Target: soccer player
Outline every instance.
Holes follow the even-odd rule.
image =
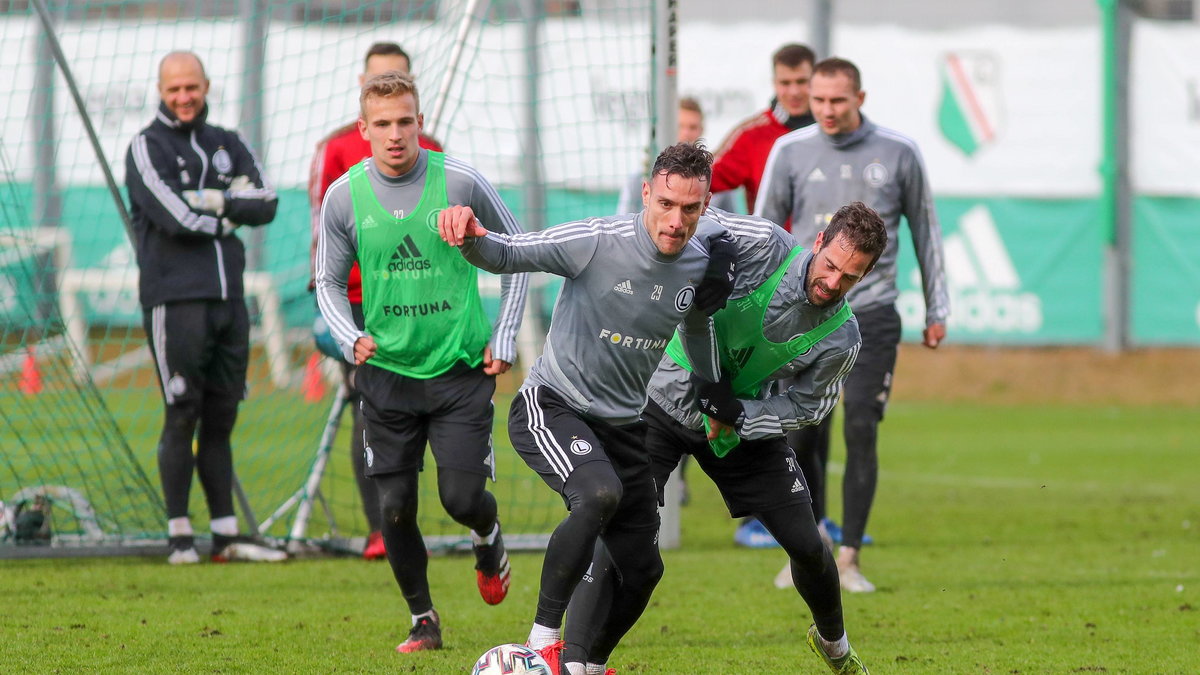
[[[334,131],[318,144],[310,169],[309,190],[312,239],[311,252],[314,272],[322,202],[329,187],[354,165],[371,156],[370,144],[358,130],[357,122],[352,122]],[[343,380],[349,390],[353,427],[350,437],[350,454],[355,477],[370,532],[362,555],[367,560],[382,559],[387,556],[381,530],[381,516],[378,497],[373,481],[365,475],[364,467],[363,428],[362,415],[358,405],[358,395],[354,385],[356,368],[352,363],[341,361]],[[391,70],[411,72],[410,56],[395,42],[379,42],[369,46],[364,59],[364,70],[358,77],[359,88],[369,78]],[[362,329],[362,295],[360,270],[356,261],[351,267],[347,283],[347,294],[355,324]],[[422,133],[417,136],[420,147],[441,152],[443,148],[435,140]],[[310,284],[310,291],[315,287],[315,278]]]
[[[861,111],[865,97],[858,68],[849,61],[833,57],[815,65],[811,90],[812,109],[818,124],[788,134],[776,142],[765,169],[756,214],[778,223],[790,219],[798,242],[812,241],[840,205],[858,199],[874,209],[883,219],[888,232],[888,244],[871,279],[853,289],[848,298],[859,321],[863,344],[857,366],[846,382],[844,431],[847,457],[843,486],[843,531],[837,558],[842,587],[852,592],[871,592],[876,587],[861,573],[860,550],[878,479],[877,438],[891,388],[902,324],[895,305],[898,294],[896,283],[900,217],[907,220],[922,276],[926,308],[923,345],[935,349],[944,338],[949,309],[940,230],[922,160],[916,144],[905,135],[873,124]],[[812,431],[823,443],[806,442],[796,448],[813,486],[813,503],[819,510],[824,498],[823,485],[829,433],[818,428]]]
[[[728,306],[713,315],[723,378],[714,383],[692,376],[690,364],[673,341],[648,386],[646,446],[651,456],[656,484],[662,486],[681,457],[691,455],[716,484],[734,517],[755,515],[788,552],[796,587],[816,620],[808,642],[838,672],[867,672],[845,638],[836,568],[831,551],[824,545],[812,515],[805,479],[784,436],[785,431],[819,423],[836,403],[860,348],[858,325],[843,296],[867,275],[886,245],[887,236],[878,214],[857,201],[839,210],[808,252],[781,228],[760,218],[709,211],[733,234],[738,247],[738,280]],[[568,611],[566,662],[586,664],[587,672],[602,672],[612,646],[609,637],[593,625],[605,614],[612,585],[623,583],[610,572],[606,552],[598,549],[585,584],[580,585]]]
[[[792,43],[780,47],[772,56],[774,98],[766,110],[742,122],[729,134],[716,151],[713,170],[713,192],[719,192],[744,187],[748,210],[754,211],[764,168],[774,142],[788,132],[811,125],[814,120],[809,108],[809,89],[815,56],[812,50],[804,45]],[[778,223],[787,229],[786,221]]]
[[[473,263],[493,272],[542,270],[565,277],[543,353],[530,370],[510,410],[509,435],[518,453],[566,503],[569,513],[553,532],[544,558],[537,609],[528,644],[544,655],[555,673],[561,672],[561,622],[571,594],[586,570],[597,538],[604,540],[623,583],[616,592],[604,627],[615,643],[636,622],[663,570],[656,542],[658,523],[656,490],[644,446],[645,424],[640,418],[646,400],[645,387],[677,325],[684,349],[699,371],[716,380],[709,315],[724,304],[734,280],[735,249],[724,229],[703,214],[707,204],[712,155],[698,145],[676,144],[660,153],[642,190],[644,209],[638,213],[581,220],[536,233],[507,237],[485,230],[469,209],[450,209],[438,218],[443,237]]]
[[[234,232],[239,225],[258,226],[270,223],[276,214],[277,197],[254,154],[238,132],[207,124],[209,80],[197,54],[174,50],[160,61],[158,83],[161,101],[154,121],[134,138],[126,155],[126,176],[139,270],[139,297],[144,316],[144,325],[164,401],[164,423],[158,447],[158,466],[166,503],[170,564],[199,563],[188,507],[193,472],[198,474],[209,507],[213,561],[280,561],[287,554],[260,546],[239,535],[233,503],[233,466],[230,440],[245,386],[249,355],[249,320],[243,294],[244,245]]]
[[[439,498],[450,517],[471,529],[480,595],[491,605],[503,601],[509,585],[510,570],[500,531],[495,497],[484,488],[486,479],[495,475],[491,437],[495,375],[508,371],[516,355],[515,341],[526,296],[526,275],[514,274],[503,277],[500,311],[493,330],[481,306],[475,269],[441,241],[433,225],[439,211],[452,204],[469,206],[506,234],[518,234],[521,229],[494,189],[476,170],[454,158],[418,147],[418,136],[423,124],[416,83],[406,72],[390,71],[366,80],[361,93],[359,131],[370,143],[372,157],[354,166],[331,186],[323,203],[317,255],[316,289],[319,308],[346,359],[358,365],[356,379],[365,426],[365,471],[378,490],[388,560],[412,615],[412,630],[396,650],[405,653],[442,647],[440,620],[432,602],[427,575],[427,551],[417,523],[418,481],[428,440],[437,465]],[[364,329],[355,325],[346,292],[346,278],[355,260],[362,269]]]
[[[698,101],[690,97],[683,97],[678,100],[678,126],[677,143],[695,143],[700,140],[704,132],[704,117],[702,109]],[[642,187],[645,182],[645,170],[632,174],[619,194],[616,213],[620,214],[636,212],[642,210]],[[725,210],[733,210],[734,200],[732,191],[712,195],[710,206]]]
[[[809,88],[815,56],[810,48],[802,44],[788,43],[776,50],[772,56],[772,80],[774,97],[766,110],[742,122],[730,132],[716,152],[714,163],[713,189],[718,195],[731,194],[733,189],[744,188],[748,209],[753,213],[766,160],[775,141],[790,131],[811,125],[814,121],[809,109]],[[735,543],[755,548],[773,547],[777,544],[760,522],[753,518],[746,518],[739,524],[734,537]],[[781,220],[780,224],[787,230],[791,224]]]

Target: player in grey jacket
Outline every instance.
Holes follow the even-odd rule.
[[[364,421],[364,470],[378,490],[387,558],[413,619],[408,636],[396,649],[400,654],[442,648],[441,617],[435,609],[428,581],[426,547],[418,524],[419,478],[427,447],[437,465],[438,499],[450,517],[471,530],[479,592],[488,605],[505,599],[511,578],[494,495],[486,489],[486,479],[495,475],[492,439],[495,376],[507,371],[515,359],[515,341],[525,297],[526,277],[517,273],[504,279],[500,315],[492,327],[479,298],[477,271],[440,238],[435,226],[438,214],[451,205],[466,205],[487,217],[490,225],[512,234],[521,229],[490,184],[467,164],[419,146],[423,117],[417,85],[410,74],[392,70],[368,78],[360,93],[359,131],[370,146],[371,157],[353,166],[328,189],[322,207],[316,262],[316,288],[319,307],[346,359],[356,364],[355,379]],[[363,331],[355,325],[347,295],[348,272],[355,261],[361,270]]]
[[[857,67],[848,61],[832,58],[815,65],[811,91],[812,109],[818,124],[786,134],[776,142],[767,163],[755,214],[781,224],[790,218],[792,233],[801,244],[811,241],[841,205],[860,200],[879,213],[888,231],[888,245],[870,277],[847,296],[858,319],[864,342],[856,368],[846,383],[846,433],[847,458],[844,486],[844,526],[838,560],[843,588],[858,592],[875,590],[859,570],[858,557],[877,481],[877,435],[890,391],[901,327],[895,307],[900,218],[906,218],[922,276],[926,307],[925,346],[935,349],[945,336],[945,324],[949,311],[940,230],[920,153],[912,139],[874,124],[859,112],[865,97]],[[828,458],[828,422],[792,439],[814,492],[814,507],[818,520],[823,517],[824,458]]]
[[[691,373],[691,365],[670,347],[651,380],[645,417],[649,426],[646,440],[656,482],[661,487],[682,457],[689,454],[716,483],[734,517],[754,515],[760,519],[790,555],[795,587],[808,604],[822,639],[820,655],[838,663],[862,667],[845,640],[837,573],[831,552],[823,544],[809,505],[809,493],[784,432],[820,422],[836,403],[860,347],[859,327],[843,296],[865,277],[886,245],[886,234],[880,217],[860,202],[841,208],[810,251],[804,251],[784,229],[762,219],[710,210],[709,214],[731,231],[738,248],[738,280],[727,307],[713,315],[723,376],[715,385]],[[606,551],[598,550],[588,575],[578,589],[568,612],[566,660],[597,667],[605,663],[613,645],[594,617],[604,615],[612,588],[623,583],[610,572]]]
[[[438,218],[443,238],[452,245],[460,245],[464,258],[492,272],[544,270],[565,277],[543,352],[530,371],[510,411],[509,432],[514,448],[548,485],[563,495],[570,512],[552,534],[544,560],[537,611],[529,640],[559,673],[562,617],[574,589],[586,571],[596,540],[603,539],[623,580],[604,625],[616,642],[638,618],[663,570],[656,543],[658,524],[656,489],[644,445],[645,423],[640,420],[647,384],[677,326],[688,358],[710,379],[717,379],[709,315],[723,304],[733,286],[736,252],[724,229],[712,218],[701,217],[707,204],[712,156],[700,146],[680,143],[661,153],[643,190],[643,212],[572,222],[540,232],[513,236],[496,235],[483,228],[469,209],[449,209]]]
[[[858,351],[860,340],[856,319],[851,313],[846,320],[811,348],[780,365],[762,384],[762,389],[755,398],[742,401],[745,419],[737,429],[738,436],[749,441],[782,436],[785,432],[820,422],[835,405]],[[738,248],[738,278],[730,301],[745,298],[765,283],[784,262],[788,262],[776,292],[771,297],[764,314],[763,335],[777,342],[786,342],[811,330],[836,314],[845,302],[817,306],[809,301],[805,292],[806,274],[814,258],[814,250],[802,251],[792,260],[787,259],[797,246],[793,237],[783,228],[763,219],[710,209],[709,214],[733,234]],[[699,430],[703,427],[704,415],[697,406],[695,382],[689,371],[667,356],[661,362],[649,384],[648,397],[671,417],[688,429]],[[772,395],[768,385],[779,380],[793,380],[792,386]],[[878,240],[884,241],[886,236],[881,232]]]

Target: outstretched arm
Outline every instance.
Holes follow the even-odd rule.
[[[458,246],[465,259],[480,268],[495,273],[506,273],[542,271],[573,279],[586,268],[597,251],[597,239],[607,220],[598,218],[562,224],[540,231],[509,235],[485,228],[469,207],[449,207],[438,215],[439,235],[450,245]]]

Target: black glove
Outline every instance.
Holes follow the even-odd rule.
[[[696,309],[708,317],[725,306],[728,298],[733,289],[736,277],[737,248],[731,236],[724,231],[717,235],[710,236],[708,240],[709,248],[709,263],[703,279],[696,289],[695,302]]]
[[[716,383],[706,381],[702,378],[692,378],[697,390],[697,406],[702,413],[731,427],[735,427],[744,412],[744,407],[734,394],[729,377],[725,375]]]

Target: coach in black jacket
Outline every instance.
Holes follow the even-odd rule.
[[[249,351],[249,321],[243,294],[244,246],[234,232],[238,226],[268,224],[276,214],[277,198],[253,153],[238,133],[206,124],[209,83],[199,58],[191,52],[171,52],[160,62],[158,88],[162,99],[155,120],[132,140],[126,159],[126,174],[140,275],[139,293],[146,329],[167,412],[158,449],[158,463],[166,503],[171,552],[168,561],[174,564],[199,562],[187,509],[193,469],[198,472],[210,512],[214,560],[251,559],[283,559],[284,553],[253,545],[239,537],[232,496],[232,462],[230,440],[239,402],[244,397]],[[197,440],[197,452],[193,457],[192,440]]]

